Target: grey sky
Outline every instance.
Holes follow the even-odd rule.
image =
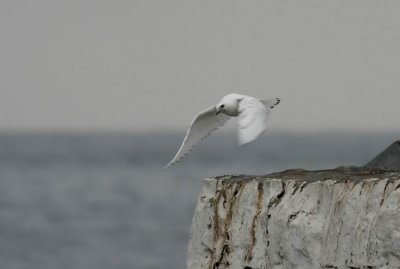
[[[272,123],[276,130],[288,129],[309,131],[322,130],[373,130],[400,129],[400,1],[394,1],[170,1],[0,1],[0,130],[17,129],[94,130],[141,130],[186,128],[194,114],[214,104],[226,93],[235,92],[263,98],[281,97],[282,103],[273,114]]]

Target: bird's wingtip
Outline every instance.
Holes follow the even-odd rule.
[[[170,161],[167,165],[163,167],[163,170],[165,170],[173,166],[178,162],[180,161],[178,160],[174,160]]]
[[[275,102],[271,107],[271,109],[278,105],[279,103],[280,105],[281,99],[279,98],[275,98]]]
[[[162,170],[165,170],[169,168],[169,166],[170,168],[172,164],[170,163],[167,164],[167,165],[162,168]]]

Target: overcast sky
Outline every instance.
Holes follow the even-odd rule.
[[[265,99],[280,97],[283,101],[272,114],[271,123],[275,130],[319,131],[324,130],[359,130],[378,131],[400,129],[400,1],[221,1],[135,1],[11,1],[1,0],[0,6],[0,130],[119,130],[140,131],[164,129],[185,129],[196,113],[216,103],[224,95],[231,92],[242,93]]]

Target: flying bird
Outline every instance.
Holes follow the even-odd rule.
[[[167,168],[175,164],[188,155],[192,148],[220,127],[226,124],[231,117],[238,117],[238,141],[239,145],[245,144],[254,140],[262,134],[267,128],[267,121],[270,113],[273,108],[280,103],[280,99],[276,98],[267,100],[262,100],[249,96],[238,94],[229,94],[224,96],[218,104],[207,109],[195,116],[191,123],[186,135],[179,150],[172,160],[164,167]]]

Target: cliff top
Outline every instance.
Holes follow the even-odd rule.
[[[317,170],[313,171],[302,169],[292,169],[265,175],[254,176],[250,175],[228,175],[215,177],[215,179],[220,180],[238,181],[259,180],[275,179],[288,180],[297,180],[313,182],[315,181],[328,180],[344,181],[349,180],[355,181],[360,180],[367,178],[379,178],[400,179],[400,171],[388,171],[375,168],[364,167],[346,166],[341,166],[335,169]]]
[[[312,171],[303,169],[292,169],[260,176],[244,175],[229,175],[214,177],[218,180],[241,181],[274,179],[289,180],[297,180],[313,182],[313,181],[330,180],[343,181],[350,180],[355,181],[367,178],[374,178],[381,179],[379,178],[400,179],[400,140],[393,143],[364,166],[360,167],[352,166],[341,166],[334,169],[329,169]]]

